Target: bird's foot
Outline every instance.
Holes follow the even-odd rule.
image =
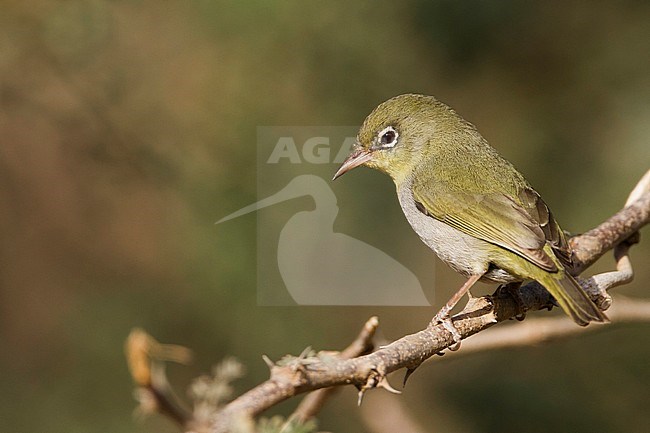
[[[461,347],[462,336],[458,330],[454,325],[451,319],[449,310],[444,307],[435,316],[432,321],[432,325],[442,324],[443,327],[450,333],[452,337],[454,342],[449,348],[450,351],[456,351]]]
[[[519,311],[523,311],[514,317],[518,321],[523,321],[526,317],[526,304],[522,298],[519,289],[522,284],[518,282],[516,283],[510,283],[498,288],[503,290],[514,300],[517,305]]]

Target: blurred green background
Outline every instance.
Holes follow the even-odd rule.
[[[379,314],[384,338],[392,339],[424,327],[434,310],[426,308],[354,308],[259,307],[256,303],[254,215],[242,218],[224,228],[213,224],[217,219],[256,200],[256,126],[261,125],[355,125],[380,101],[404,92],[432,93],[455,108],[527,176],[568,231],[588,230],[620,208],[633,185],[650,165],[650,5],[639,2],[538,2],[420,1],[357,3],[350,2],[88,1],[3,1],[0,16],[0,341],[0,422],[4,431],[93,432],[120,431],[176,431],[172,424],[159,417],[134,421],[131,381],[123,357],[123,342],[132,326],[142,326],[160,340],[194,348],[197,360],[189,367],[170,366],[170,377],[179,389],[226,355],[236,355],[247,367],[248,375],[237,384],[239,393],[268,377],[261,353],[275,359],[312,345],[317,349],[344,348],[370,314]],[[415,374],[402,398],[411,414],[431,431],[602,432],[641,431],[650,424],[649,325],[613,325],[602,331],[559,343],[430,363]],[[384,249],[420,273],[437,260],[406,225],[387,177],[362,169],[332,186],[339,196],[338,229]],[[320,428],[336,432],[366,431],[357,413],[354,389],[347,389],[321,413]],[[635,282],[615,292],[647,298],[650,244],[646,239],[631,252],[637,271]],[[441,303],[463,280],[438,262],[436,266],[436,305]],[[590,271],[612,269],[609,255]],[[370,223],[363,217],[375,210],[381,215]],[[271,412],[288,413],[295,401]]]

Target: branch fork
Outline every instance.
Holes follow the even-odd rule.
[[[374,351],[372,339],[378,326],[378,318],[372,317],[364,326],[356,340],[340,354],[329,352],[314,353],[309,349],[296,358],[286,358],[274,364],[268,357],[263,357],[270,370],[270,378],[222,407],[216,412],[206,430],[212,433],[230,432],[233,420],[257,415],[282,401],[301,393],[311,391],[291,416],[289,420],[308,421],[317,413],[336,385],[354,384],[359,390],[358,404],[369,389],[382,388],[393,393],[400,393],[388,384],[387,375],[403,368],[407,369],[404,381],[426,360],[455,344],[453,335],[441,324],[431,324],[421,331],[403,337]],[[612,299],[607,290],[632,281],[633,271],[628,254],[630,246],[638,241],[638,230],[650,221],[650,171],[648,171],[633,190],[624,208],[599,226],[570,240],[574,253],[574,267],[569,271],[576,277],[613,247],[617,270],[577,280],[601,309],[605,310],[612,306]],[[463,310],[450,318],[463,340],[496,324],[522,315],[526,312],[552,308],[554,300],[540,284],[533,282],[517,289],[513,296],[506,290],[499,289],[492,295],[470,298]],[[485,338],[473,339],[459,353],[471,353],[492,335],[507,332],[483,347],[492,348],[538,341],[531,337],[530,326],[535,326],[541,339],[585,332],[585,328],[573,326],[563,317],[526,320],[523,324],[487,331]],[[612,320],[650,320],[650,302],[641,301],[633,303],[621,299],[624,309],[613,308]],[[590,325],[586,330],[601,329],[599,325]],[[181,422],[187,429],[192,424]]]

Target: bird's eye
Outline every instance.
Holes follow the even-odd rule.
[[[394,128],[389,126],[383,130],[378,134],[378,143],[379,147],[384,148],[392,148],[397,144],[397,140],[399,135]]]

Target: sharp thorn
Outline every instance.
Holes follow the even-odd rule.
[[[360,407],[362,403],[363,397],[366,391],[366,389],[365,388],[361,388],[358,393],[358,399],[357,403],[358,407]]]
[[[275,366],[275,364],[267,355],[263,354],[262,357],[268,368],[271,369]]]
[[[401,394],[401,391],[397,390],[391,386],[386,377],[383,377],[379,382],[376,387],[380,387],[386,390],[391,393],[396,394]]]
[[[312,351],[312,350],[311,346],[307,346],[301,353],[297,358],[301,360],[307,358]]]
[[[405,387],[409,378],[416,369],[417,367],[413,368],[407,368],[406,371],[403,381],[403,387]]]

